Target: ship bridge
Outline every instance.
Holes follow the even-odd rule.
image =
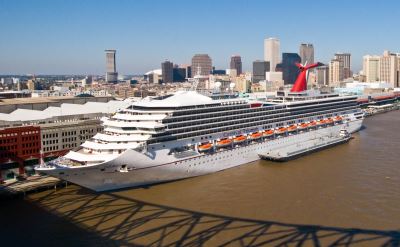
[[[339,94],[335,93],[330,93],[322,92],[315,90],[309,90],[300,92],[280,91],[277,91],[276,96],[277,97],[272,98],[271,101],[272,102],[280,103],[297,101],[316,100],[321,100],[329,98],[339,97]]]

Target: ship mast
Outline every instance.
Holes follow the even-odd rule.
[[[192,82],[192,87],[191,85],[190,91],[197,91],[198,86],[200,82],[200,79],[204,79],[209,77],[205,76],[202,76],[201,74],[201,70],[200,66],[197,66],[197,70],[196,75],[192,78],[188,79],[189,82]]]

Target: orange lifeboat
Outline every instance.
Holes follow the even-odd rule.
[[[326,121],[327,124],[332,124],[334,122],[332,118],[328,118]]]
[[[210,143],[206,143],[198,146],[198,149],[200,152],[204,152],[212,149],[213,145]]]
[[[297,130],[297,126],[296,125],[292,125],[288,127],[288,131],[291,132],[292,132]]]
[[[231,145],[232,141],[229,139],[223,139],[217,142],[217,147],[225,147]]]
[[[274,131],[269,129],[270,130],[265,130],[263,133],[264,136],[272,136],[274,133]]]
[[[322,119],[318,121],[317,120],[317,125],[322,125],[326,123],[327,122],[323,119]]]
[[[261,136],[262,138],[262,133],[258,132],[254,132],[256,133],[252,133],[250,136],[250,139],[254,139],[252,140],[259,139]]]
[[[242,135],[235,137],[233,141],[235,142],[233,143],[240,143],[245,141],[246,139],[246,137]]]
[[[316,121],[311,121],[310,124],[311,127],[313,127],[317,125]]]
[[[287,130],[287,128],[286,127],[282,127],[276,130],[275,131],[276,134],[282,134],[286,132]]]
[[[337,116],[332,120],[335,122],[337,122],[342,121],[342,117],[341,116]]]
[[[307,123],[303,123],[299,125],[298,129],[306,129],[309,125]]]

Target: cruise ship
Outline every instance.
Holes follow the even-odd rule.
[[[361,128],[364,116],[357,103],[357,97],[301,89],[304,80],[298,80],[291,91],[278,91],[275,97],[259,99],[243,98],[239,97],[225,98],[206,96],[195,91],[182,91],[161,97],[147,98],[133,103],[125,109],[115,113],[112,117],[104,120],[104,131],[82,144],[80,148],[52,161],[36,167],[37,171],[98,191],[112,190],[158,183],[209,174],[258,160],[260,154],[295,143],[299,143],[319,136],[332,135],[344,130],[350,133],[356,132]]]

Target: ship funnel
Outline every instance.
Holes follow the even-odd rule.
[[[307,70],[313,68],[320,66],[324,64],[317,62],[319,63],[316,63],[308,65],[304,65],[304,66],[299,63],[295,63],[295,65],[299,68],[300,72],[295,82],[293,88],[292,86],[291,92],[301,92],[307,90],[307,77],[306,79]]]

